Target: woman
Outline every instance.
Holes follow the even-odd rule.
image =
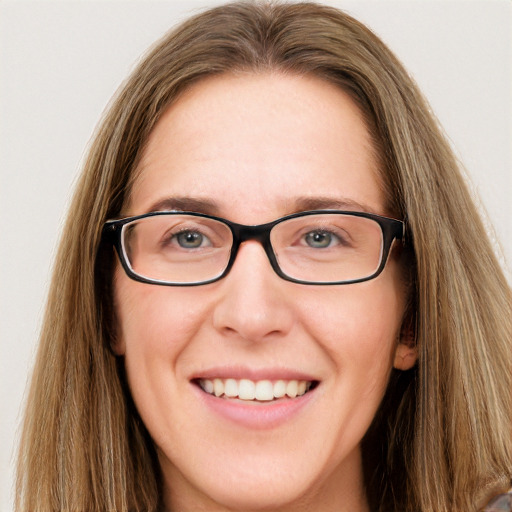
[[[70,212],[58,258],[27,409],[19,461],[18,510],[333,510],[430,511],[477,510],[511,485],[511,294],[451,153],[418,90],[392,54],[369,30],[341,12],[314,4],[276,5],[242,3],[223,6],[192,18],[160,42],[133,73],[105,117],[92,146]]]

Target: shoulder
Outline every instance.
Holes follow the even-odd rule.
[[[498,495],[493,498],[481,512],[512,512],[512,488],[508,493]]]

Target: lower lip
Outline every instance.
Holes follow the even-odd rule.
[[[275,428],[291,420],[310,403],[315,393],[316,388],[299,397],[266,402],[250,401],[245,401],[237,399],[232,399],[220,398],[205,392],[199,386],[194,385],[201,401],[211,410],[216,414],[227,420],[247,428],[261,430]]]

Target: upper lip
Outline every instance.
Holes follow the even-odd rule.
[[[257,369],[253,368],[238,366],[218,366],[199,371],[191,376],[190,380],[205,379],[213,379],[217,378],[224,379],[232,378],[237,380],[242,379],[248,379],[254,381],[269,380],[273,381],[280,380],[288,380],[315,381],[320,380],[309,373],[288,368],[281,368],[277,367],[271,368],[261,368]]]

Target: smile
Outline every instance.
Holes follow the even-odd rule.
[[[207,393],[215,396],[230,399],[236,399],[248,401],[258,401],[267,402],[286,397],[290,398],[294,398],[302,396],[310,390],[314,384],[312,381],[300,380],[263,380],[255,381],[248,379],[237,379],[229,378],[227,379],[215,378],[213,379],[200,379],[198,383],[201,389]]]

